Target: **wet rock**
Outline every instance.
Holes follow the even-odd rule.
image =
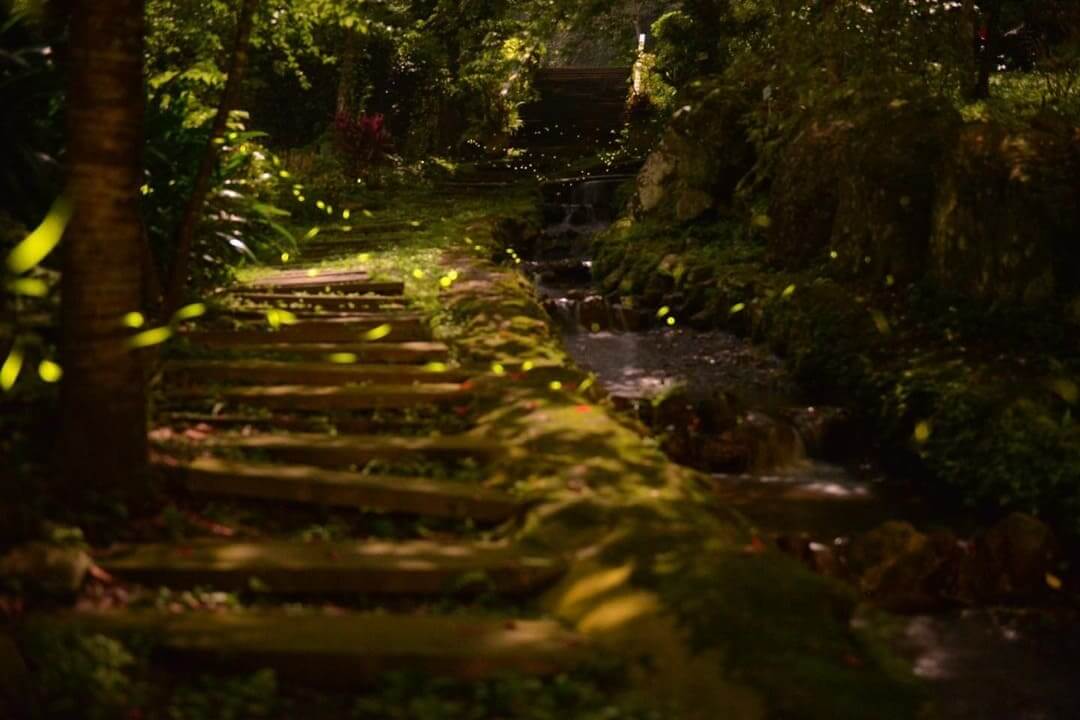
[[[16,547],[0,560],[0,578],[18,583],[34,590],[54,595],[72,595],[80,589],[84,579],[92,564],[90,557],[79,547],[53,545],[37,542]]]
[[[793,408],[783,413],[783,417],[794,426],[802,438],[809,456],[828,460],[846,459],[856,456],[862,449],[858,437],[858,430],[850,414],[842,408],[823,406]]]
[[[707,436],[702,439],[697,459],[699,466],[711,472],[726,473],[744,473],[751,467],[752,449],[732,432],[726,432],[715,436]]]
[[[918,551],[928,544],[928,538],[908,522],[890,521],[855,539],[851,544],[848,555],[849,565],[855,573],[861,575],[870,570],[894,562],[905,554]]]
[[[1022,513],[1012,513],[976,540],[976,553],[987,584],[984,591],[988,595],[1003,598],[1028,597],[1046,592],[1046,575],[1055,571],[1059,556],[1059,547],[1051,530],[1036,518]]]
[[[780,550],[798,559],[816,573],[833,578],[841,578],[845,575],[843,563],[833,548],[820,542],[816,542],[807,534],[799,535],[782,535],[777,538],[777,545]]]
[[[601,296],[592,295],[582,300],[578,306],[578,320],[582,328],[586,330],[605,330],[611,327],[610,315],[607,301]]]

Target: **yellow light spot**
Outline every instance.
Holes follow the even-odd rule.
[[[121,322],[126,327],[133,329],[137,329],[143,327],[145,324],[145,318],[143,314],[137,311],[135,312],[131,312],[124,315]]]
[[[326,208],[326,211],[328,215],[333,215],[334,213],[334,209],[332,205],[328,205]]]
[[[342,216],[344,220],[349,220],[351,216],[351,212],[348,208],[342,211]]]
[[[313,239],[318,235],[320,231],[320,227],[313,227],[304,235],[303,240],[307,241]]]
[[[302,195],[298,195],[297,198],[300,203],[304,203],[306,201],[306,197]]]
[[[1080,388],[1076,383],[1071,380],[1065,379],[1058,379],[1051,383],[1052,389],[1064,400],[1070,404],[1075,404],[1080,398]]]
[[[914,437],[915,441],[921,444],[927,442],[931,436],[932,430],[931,424],[927,421],[921,421],[916,424],[914,432]]]
[[[14,294],[31,297],[45,297],[48,292],[48,286],[43,280],[35,278],[18,278],[7,281],[7,289]]]
[[[306,271],[306,276],[310,278],[317,277],[321,272],[317,269],[312,268]]]
[[[871,310],[871,316],[877,330],[882,334],[889,334],[891,330],[890,324],[885,316],[881,311],[875,310]]]
[[[366,262],[371,259],[371,255],[368,253],[360,253],[357,257],[360,262]]]
[[[421,226],[423,222],[416,220],[410,221],[410,226],[416,228]]]
[[[61,196],[53,204],[43,222],[9,253],[6,263],[9,270],[15,274],[21,274],[36,266],[48,256],[60,241],[73,213],[73,207],[65,196]]]
[[[558,391],[562,389],[562,383],[559,381],[553,381],[549,384],[549,388],[554,391]]]
[[[429,372],[442,373],[447,371],[448,367],[445,363],[439,362],[430,362],[424,366],[424,369]]]
[[[41,380],[47,383],[56,383],[62,378],[63,372],[61,366],[54,362],[49,360],[42,360],[38,368],[38,373]]]
[[[746,306],[745,303],[738,303],[734,304],[730,310],[730,314],[734,315],[745,310]]]
[[[506,372],[505,367],[501,364],[496,362],[492,364],[491,368],[492,372],[496,375],[504,375]]]
[[[1061,590],[1063,586],[1062,580],[1054,574],[1048,572],[1045,575],[1045,579],[1047,586],[1056,591]]]
[[[894,286],[895,282],[895,279],[893,275],[890,274],[886,276],[886,280],[885,281],[887,286],[890,287]]]
[[[326,208],[326,204],[323,200],[318,200],[316,203],[316,207],[321,210],[325,209]]]
[[[172,319],[173,322],[182,322],[198,318],[206,314],[207,309],[205,304],[199,303],[195,303],[183,307],[176,311]]]
[[[523,371],[528,372],[535,368],[535,364],[532,360],[527,360],[521,366]]]
[[[133,336],[128,342],[129,347],[135,349],[145,348],[162,344],[172,337],[173,333],[172,329],[168,327],[162,327],[144,331]]]
[[[281,261],[284,263],[290,262],[289,261],[291,257],[290,253],[284,251],[281,255]]]
[[[592,387],[595,383],[595,376],[590,376],[579,385],[578,390],[579,392],[583,392],[587,390]]]
[[[456,281],[459,277],[459,272],[456,270],[451,270],[447,275],[447,277],[449,277],[451,281]]]
[[[791,284],[783,291],[781,297],[785,299],[790,298],[794,294],[796,290],[796,284]]]
[[[374,213],[370,210],[364,209],[362,212],[363,215],[368,218],[372,218],[374,217]]]
[[[666,306],[662,306],[657,312],[657,317],[662,318],[666,316],[670,313],[670,307]]]
[[[838,259],[839,255],[837,251],[836,252],[835,250],[830,252],[830,258],[834,260]]]
[[[412,272],[412,276],[416,279],[423,279],[426,275],[424,271],[419,268],[415,268]]]
[[[601,328],[600,324],[595,322],[591,324],[590,328],[591,332],[596,333],[600,332]]]
[[[284,325],[292,325],[298,322],[297,317],[292,313],[286,310],[278,309],[271,309],[266,311],[266,315],[268,323],[275,330]]]
[[[384,324],[370,330],[363,334],[363,339],[370,341],[374,341],[382,339],[390,335],[392,331],[392,326],[388,324]]]
[[[353,364],[357,363],[359,358],[356,354],[343,352],[341,353],[334,353],[328,356],[328,361],[335,364]]]
[[[444,288],[449,288],[453,285],[453,281],[449,276],[445,276],[440,279],[440,285]]]
[[[281,178],[286,179],[290,177],[292,175],[286,170],[281,170],[279,174]]]
[[[754,216],[752,223],[756,228],[767,229],[772,226],[772,219],[767,215],[762,214]]]
[[[667,321],[667,325],[672,326],[676,325],[676,319],[673,317],[668,317],[666,323]]]
[[[17,346],[12,348],[2,366],[0,366],[0,390],[7,392],[14,386],[21,372],[23,364],[23,354],[21,349]]]

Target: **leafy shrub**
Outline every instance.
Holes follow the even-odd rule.
[[[334,138],[335,144],[344,159],[347,172],[357,177],[368,175],[377,167],[385,163],[392,146],[391,136],[386,126],[385,116],[380,113],[351,116],[345,113],[337,113],[334,123]]]

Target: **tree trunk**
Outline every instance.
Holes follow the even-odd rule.
[[[1001,0],[991,0],[986,8],[984,19],[984,26],[986,33],[985,46],[979,61],[978,76],[974,93],[975,99],[985,99],[990,97],[990,81],[1000,42],[1000,32]]]
[[[238,100],[248,60],[250,41],[259,0],[244,0],[238,15],[236,37],[225,86],[212,128],[211,135],[195,178],[194,186],[176,235],[175,251],[165,303],[166,317],[174,312],[183,302],[195,234],[202,217],[204,205],[210,190],[213,173],[217,162],[220,142],[226,133],[229,117]]]
[[[62,362],[65,373],[61,391],[62,415],[60,430],[63,474],[73,493],[96,491],[117,492],[136,503],[147,489],[146,388],[140,355],[127,349],[128,331],[121,322],[123,315],[140,309],[142,298],[143,240],[139,203],[142,169],[144,98],[143,70],[144,0],[76,0],[72,6],[68,97],[67,101],[69,192],[75,215],[65,237],[62,280]]]
[[[345,28],[337,101],[337,114],[353,119],[357,114],[356,101],[357,78],[358,33],[354,28]]]

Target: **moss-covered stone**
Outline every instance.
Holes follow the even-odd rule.
[[[1080,291],[1080,249],[1075,238],[1080,237],[1080,150],[1075,129],[1067,126],[1013,131],[992,123],[976,123],[965,127],[944,162],[934,208],[931,248],[933,277],[942,286],[976,298],[1040,304],[1055,298],[1069,300]]]
[[[914,718],[921,700],[917,686],[882,659],[879,650],[848,626],[856,601],[849,592],[774,551],[761,552],[742,517],[715,504],[707,477],[670,462],[640,426],[593,402],[589,377],[569,366],[556,384],[537,370],[508,373],[495,400],[484,407],[475,432],[525,450],[500,466],[495,484],[512,490],[535,504],[518,541],[572,556],[569,575],[546,595],[543,607],[629,663],[632,691],[675,718],[863,718],[868,707],[886,708],[884,717]],[[532,315],[520,306],[535,303],[531,289],[506,271],[474,260],[448,299],[452,316],[474,306],[470,297],[484,296],[484,312],[471,322],[462,322],[464,347],[482,346],[503,332],[506,318]],[[670,288],[711,281],[699,254],[633,250],[623,243],[620,250],[605,247],[602,274],[609,276],[620,266],[621,283],[647,293],[647,277],[662,277]],[[517,360],[561,355],[559,340],[544,326],[529,323],[517,327],[517,337],[532,339]],[[445,263],[463,266],[460,257],[448,256]]]

